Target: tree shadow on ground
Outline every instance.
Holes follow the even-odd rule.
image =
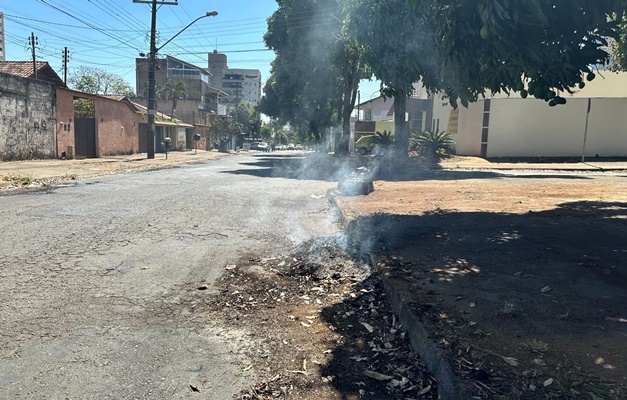
[[[440,180],[485,179],[496,178],[510,178],[514,177],[518,179],[533,178],[589,179],[588,176],[546,171],[538,173],[523,172],[519,171],[514,175],[508,175],[502,172],[469,170],[465,171],[434,169],[428,168],[418,162],[408,162],[401,166],[390,163],[386,163],[380,159],[372,157],[362,157],[350,156],[346,157],[317,153],[301,155],[269,154],[265,153],[256,156],[254,162],[243,162],[239,164],[246,167],[235,170],[225,171],[223,173],[239,175],[247,175],[266,178],[282,178],[304,180],[317,180],[331,182],[337,182],[348,177],[358,168],[365,168],[369,171],[366,175],[375,180],[399,181]]]
[[[348,225],[350,241],[363,252],[372,252],[386,257],[382,267],[388,281],[430,330],[431,339],[439,344],[449,357],[453,366],[459,366],[459,354],[489,372],[493,378],[513,385],[497,389],[511,398],[540,399],[548,395],[571,393],[568,385],[581,379],[607,381],[627,385],[627,290],[627,241],[627,203],[579,201],[561,204],[553,210],[515,214],[483,212],[434,212],[419,216],[379,214],[357,219]],[[503,357],[514,357],[522,367],[516,367],[505,362]],[[518,392],[529,385],[543,390]],[[542,386],[550,378],[556,379],[552,385]],[[532,372],[521,376],[520,368]],[[583,385],[578,392],[588,393]]]

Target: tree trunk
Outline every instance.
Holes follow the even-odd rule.
[[[409,145],[409,136],[408,125],[405,119],[407,96],[398,96],[394,98],[394,115],[395,137],[395,149],[400,157],[408,157]]]
[[[173,121],[174,120],[174,116],[176,109],[177,100],[176,97],[173,97],[173,101],[171,117]]]
[[[358,77],[360,66],[360,62],[355,62],[352,66],[346,78],[343,92],[342,115],[342,131],[341,150],[342,154],[349,154],[350,129],[350,118],[354,108],[357,95],[358,85],[359,82]]]

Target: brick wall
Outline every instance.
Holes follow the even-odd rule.
[[[55,130],[55,104],[56,92],[54,84],[38,80],[22,78],[0,72],[0,160],[17,160],[37,158],[54,158],[56,153]]]

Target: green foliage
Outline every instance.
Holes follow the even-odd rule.
[[[226,151],[227,145],[232,138],[244,132],[242,124],[232,120],[231,118],[218,118],[210,124],[210,132],[213,142],[218,144],[220,151]]]
[[[170,115],[173,120],[175,116],[177,102],[179,98],[188,98],[188,90],[186,85],[184,81],[177,79],[169,79],[163,87],[158,88],[156,92],[157,96],[165,100],[172,100],[172,107]]]
[[[75,90],[87,93],[101,95],[123,95],[129,97],[134,96],[134,92],[129,83],[120,76],[109,73],[103,69],[81,66],[68,78],[69,86]]]
[[[269,141],[272,139],[273,135],[273,131],[270,125],[266,123],[261,123],[261,126],[259,130],[259,134],[264,140]]]
[[[406,109],[406,99],[413,93],[413,85],[433,69],[430,63],[432,51],[429,47],[429,43],[434,43],[433,34],[428,28],[424,13],[410,6],[407,0],[346,0],[348,15],[345,30],[362,47],[365,63],[381,82],[381,93],[387,97],[395,97],[395,129],[397,137],[396,144],[401,154],[407,154],[409,143],[408,127],[404,117]]]
[[[444,91],[455,106],[458,98],[464,106],[484,95],[499,92],[520,92],[523,97],[530,96],[545,100],[553,105],[565,103],[559,92],[567,92],[585,85],[585,81],[594,79],[595,74],[591,66],[608,63],[609,59],[607,48],[609,38],[617,38],[617,20],[621,19],[625,5],[625,1],[603,0],[572,0],[559,2],[543,0],[509,1],[479,0],[412,0],[418,11],[424,14],[435,37],[429,45],[437,61],[435,73],[423,77],[428,89]]]
[[[444,131],[437,131],[425,130],[413,132],[410,137],[410,149],[416,151],[421,155],[430,160],[436,162],[453,152],[455,144],[450,135],[450,134]]]
[[[372,141],[374,145],[380,146],[383,147],[390,147],[394,145],[394,135],[391,131],[384,130],[383,132],[377,131],[373,137]]]
[[[262,123],[261,119],[261,115],[259,111],[259,107],[247,102],[240,102],[236,107],[232,109],[230,116],[232,120],[241,124],[243,132],[251,134],[253,136],[259,135]]]
[[[618,28],[618,38],[612,41],[611,46],[611,69],[616,72],[621,71],[627,71],[627,21],[623,18]]]
[[[374,149],[376,154],[381,151],[385,151],[393,146],[395,141],[393,133],[386,130],[382,132],[378,131],[373,135],[368,135],[362,136],[356,141],[355,146],[357,152],[361,155],[365,155],[371,153]]]
[[[271,117],[290,123],[305,138],[310,132],[316,141],[320,141],[328,127],[335,125],[342,124],[345,137],[349,131],[350,114],[354,106],[359,78],[363,72],[358,49],[352,42],[342,35],[343,11],[336,0],[301,1],[297,0],[277,0],[278,9],[268,20],[268,30],[264,37],[265,44],[275,52],[276,56],[272,64],[271,74],[264,88],[264,95],[260,103],[260,111]],[[315,23],[303,23],[304,19]]]
[[[18,174],[14,174],[16,175],[8,175],[2,176],[2,180],[6,182],[10,182],[14,184],[25,186],[30,184],[33,182],[32,178]]]
[[[94,118],[95,114],[95,105],[93,100],[89,99],[78,98],[73,101],[74,114],[76,118]]]

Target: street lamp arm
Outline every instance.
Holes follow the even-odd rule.
[[[200,19],[207,17],[211,17],[219,15],[217,11],[210,11],[212,12],[208,12],[204,15],[197,18],[191,22],[172,37],[163,44],[160,46],[155,48],[155,53],[162,49],[164,47],[179,35]]]

